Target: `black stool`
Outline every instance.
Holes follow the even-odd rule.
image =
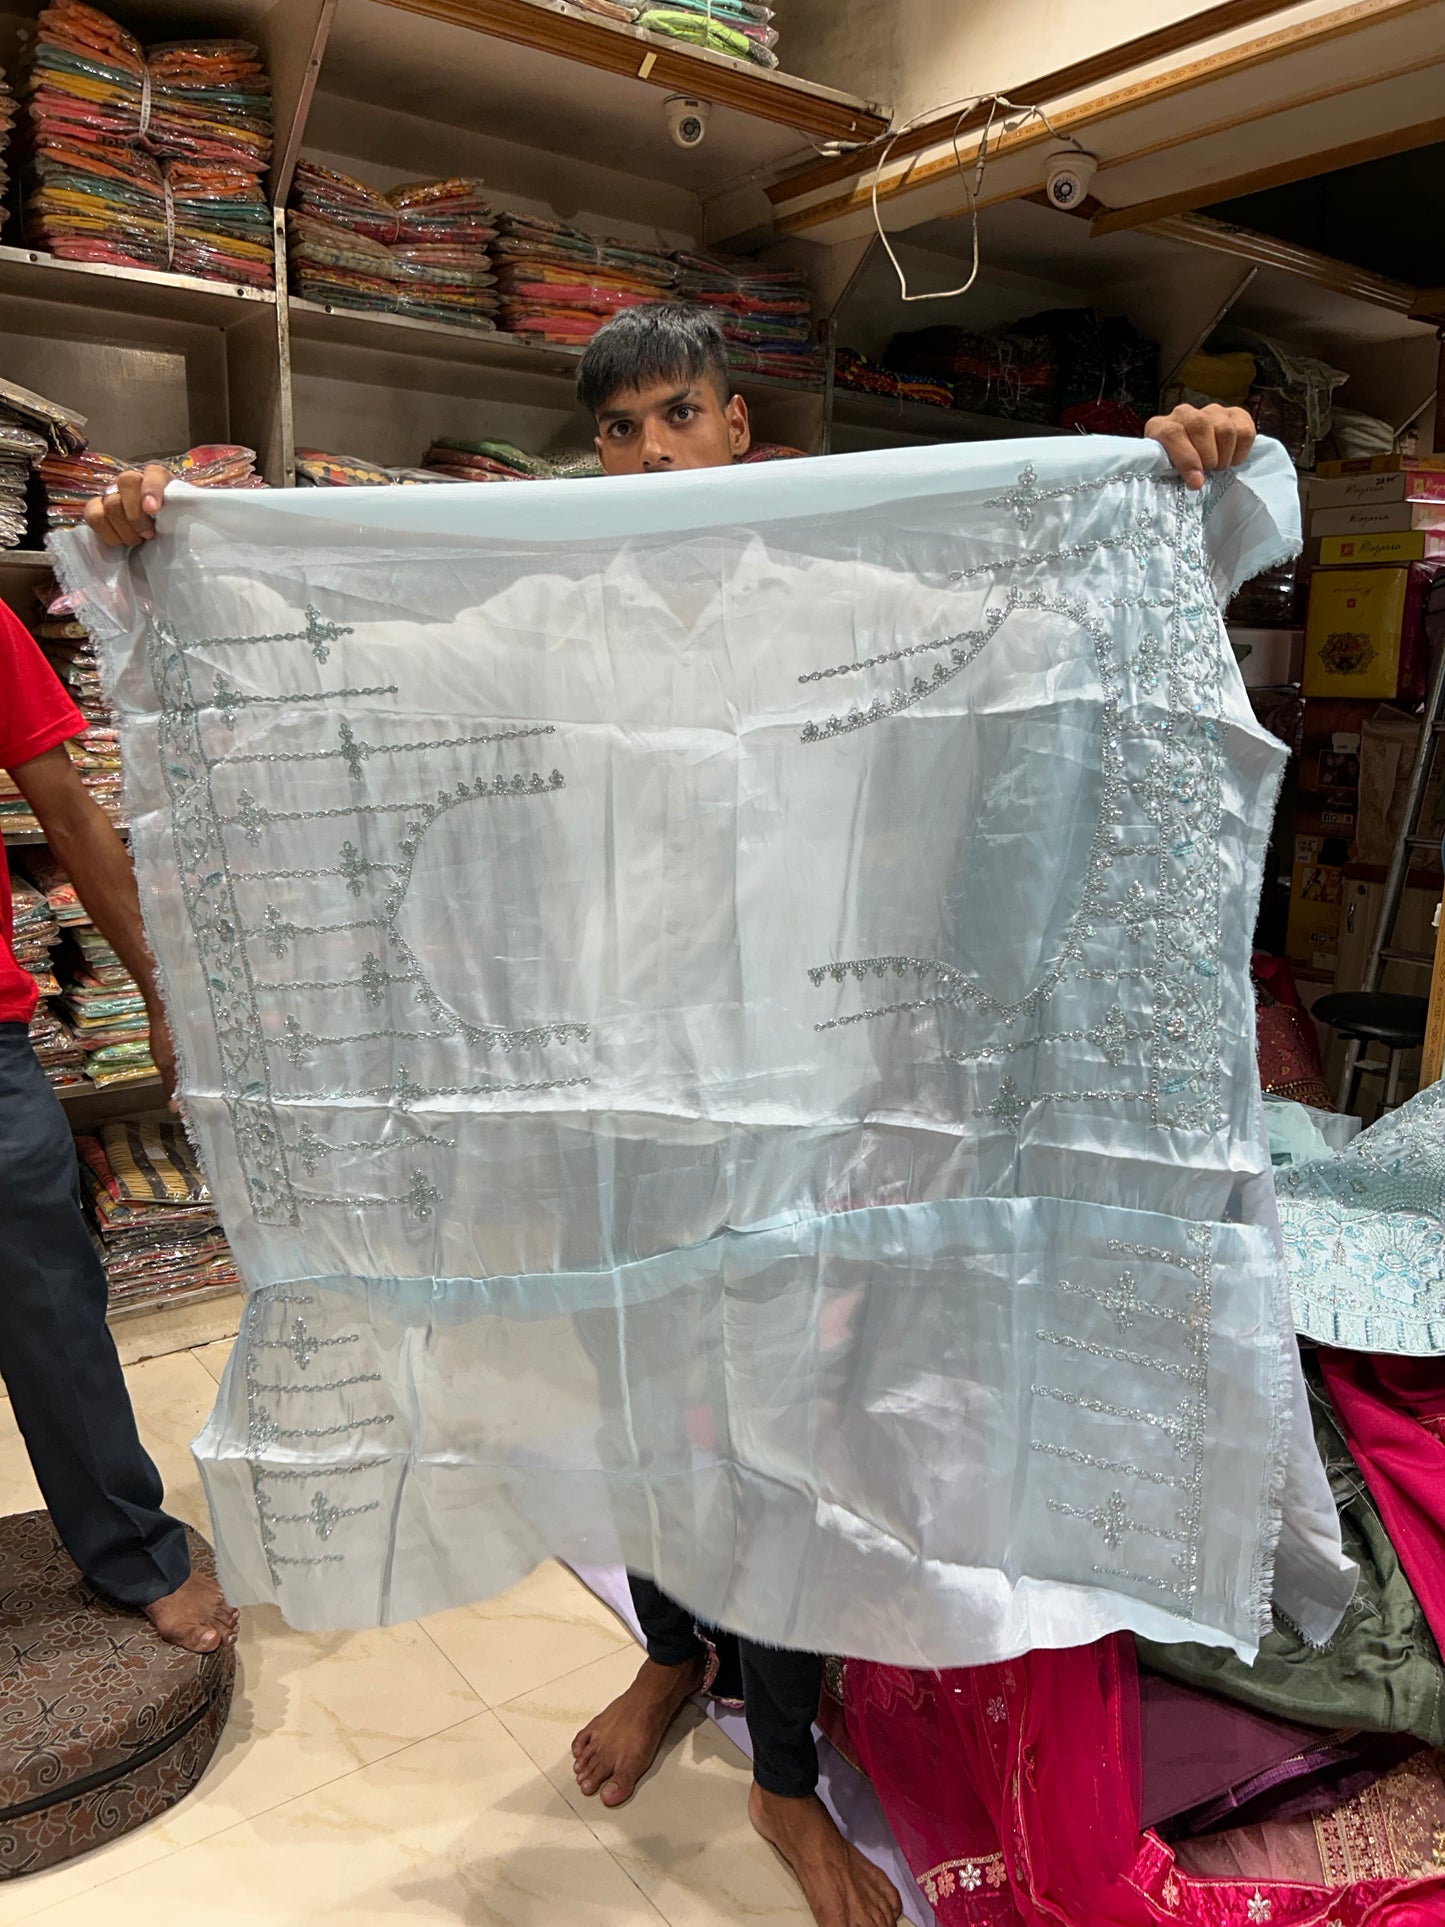
[[[1357,1049],[1347,1067],[1339,1097],[1339,1109],[1347,1114],[1351,1108],[1360,1075],[1385,1072],[1386,1082],[1382,1110],[1390,1110],[1397,1105],[1401,1063],[1406,1052],[1423,1045],[1428,1015],[1428,999],[1413,996],[1362,991],[1333,993],[1319,1000],[1312,1008],[1312,1015],[1358,1045],[1382,1044],[1388,1052],[1387,1065],[1362,1063]]]

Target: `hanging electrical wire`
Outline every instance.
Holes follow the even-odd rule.
[[[1084,156],[1088,151],[1072,136],[1060,135],[1042,106],[1014,103],[1002,94],[982,94],[921,111],[891,131],[871,178],[870,203],[875,229],[898,279],[901,299],[906,303],[958,298],[972,290],[980,272],[979,201],[996,123],[1005,115],[999,134],[1013,132],[1036,118],[1050,134]],[[958,171],[966,193],[971,229],[971,270],[967,281],[955,289],[910,293],[906,273],[884,228],[879,207],[879,181],[897,142],[921,123],[936,118],[951,107],[958,108],[950,138]],[[965,121],[986,105],[987,112],[972,169],[966,168],[959,144]]]

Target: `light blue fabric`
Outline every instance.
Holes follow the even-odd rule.
[[[1436,1083],[1356,1137],[1343,1151],[1277,1173],[1279,1204],[1296,1326],[1302,1335],[1342,1349],[1420,1356],[1445,1354],[1445,1085]]]
[[[708,1620],[773,1643],[919,1665],[969,1664],[1127,1629],[1252,1647],[1268,1620],[1272,1576],[1294,1623],[1324,1637],[1350,1595],[1333,1504],[1310,1438],[1279,1256],[1253,1042],[1248,936],[1282,750],[1254,721],[1219,618],[1219,598],[1298,544],[1294,472],[1272,444],[1202,497],[1187,495],[1152,444],[1058,439],[571,485],[179,496],[128,573],[79,535],[55,546],[101,637],[123,718],[134,846],[184,1062],[186,1101],[251,1298],[217,1410],[198,1447],[232,1597],[276,1600],[296,1625],[375,1624],[500,1590],[548,1554],[646,1572]]]

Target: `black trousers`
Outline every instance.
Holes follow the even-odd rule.
[[[141,1608],[184,1584],[190,1570],[184,1527],[162,1510],[163,1484],[139,1437],[117,1353],[106,1322],[107,1282],[81,1212],[74,1144],[62,1110],[32,1051],[26,1025],[0,1022],[0,1370],[42,1494],[58,1534],[78,1567],[95,1589],[123,1604]]]
[[[710,1647],[717,1654],[718,1670],[711,1689],[726,1698],[741,1698],[754,1753],[754,1777],[764,1791],[786,1797],[806,1797],[816,1790],[819,1764],[812,1730],[818,1712],[824,1665],[818,1656],[766,1647],[732,1635],[698,1627],[692,1615],[661,1591],[652,1581],[629,1573],[632,1597],[646,1640],[649,1657],[661,1665],[680,1665],[704,1655]]]

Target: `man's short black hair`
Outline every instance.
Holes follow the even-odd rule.
[[[732,394],[725,341],[717,318],[705,308],[682,303],[660,302],[624,309],[603,325],[587,347],[578,369],[577,394],[595,420],[616,396],[670,380],[687,387],[705,378],[712,379],[724,404]]]

